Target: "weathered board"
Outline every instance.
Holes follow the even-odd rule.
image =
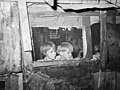
[[[33,71],[28,73],[29,74],[25,74],[25,78],[27,82],[24,84],[26,84],[25,87],[26,85],[26,90],[39,90],[41,88],[42,88],[41,90],[44,90],[44,88],[47,88],[47,90],[79,90],[83,89],[88,90],[93,90],[93,84],[94,86],[93,82],[94,78],[93,80],[93,74],[91,74],[97,71],[98,71],[98,67],[99,61],[91,61],[86,59],[87,61],[84,60],[77,64],[76,65],[77,60],[76,62],[70,61],[61,61],[61,64],[59,60],[58,62],[58,66],[57,64],[55,65],[56,62],[54,62],[54,65],[49,65],[53,62],[49,62],[47,63],[51,63],[47,66],[46,67],[44,62],[43,65],[44,63],[43,67],[41,63],[41,66],[37,67],[34,66]],[[35,82],[37,83],[34,83]],[[29,86],[29,89],[28,88]]]
[[[17,72],[21,71],[21,44],[20,35],[19,20],[19,15],[17,3],[13,2],[0,2],[0,12],[1,10],[0,15],[0,30],[2,37],[1,35],[0,46],[0,73],[13,72]]]
[[[92,41],[91,37],[91,33],[90,22],[90,16],[84,16],[82,17],[83,25],[84,26],[85,26],[86,33],[87,47],[86,57],[91,59],[92,57],[92,42],[90,41]],[[83,40],[83,42],[84,42],[84,41]],[[84,44],[84,46],[85,46],[85,45]]]

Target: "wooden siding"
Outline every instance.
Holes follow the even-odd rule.
[[[19,30],[20,32],[19,23],[19,15],[17,5],[17,3],[11,2],[0,2],[0,12],[1,10],[0,15],[0,31],[2,35],[0,42],[0,51],[1,49],[0,54],[1,52],[0,57],[0,62],[3,62],[0,65],[0,72],[3,72],[4,70],[12,72],[16,72],[21,71],[21,51],[20,34]]]
[[[29,25],[27,11],[27,9],[25,0],[19,0],[18,3],[19,12],[20,16],[20,27],[21,25],[20,29],[21,27],[22,42],[23,47],[23,51],[32,51],[31,42],[30,30]]]

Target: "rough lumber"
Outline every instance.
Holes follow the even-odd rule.
[[[80,64],[80,63],[84,64],[82,63],[94,63],[94,61],[92,61],[87,58],[83,58],[79,60],[61,60],[47,61],[42,61],[40,60],[33,62],[33,67],[43,67],[48,66],[46,67],[51,66],[58,66],[56,67],[63,66],[76,66]]]
[[[104,70],[106,67],[107,53],[107,33],[106,24],[107,26],[106,21],[106,16],[105,11],[101,11],[100,20],[101,24],[100,22],[100,46],[101,60],[101,66]]]
[[[23,73],[19,73],[18,76],[18,85],[19,89],[17,90],[23,90]]]
[[[67,15],[73,16],[77,16],[75,17],[82,16],[99,16],[100,15],[99,12],[91,12],[93,11],[79,13],[75,13],[69,12],[71,13],[67,12],[69,13],[63,12],[53,12],[49,11],[45,12],[47,11],[43,12],[45,11],[41,12],[37,12],[39,11],[37,9],[36,12],[33,10],[37,8],[33,7],[30,7],[29,9],[28,7],[29,16],[39,18],[43,16],[49,17],[56,16],[67,16],[65,15],[69,16]]]
[[[38,61],[33,63],[33,67],[46,66],[55,66],[68,65],[77,64],[78,63],[79,65],[80,60],[72,60],[66,61],[68,60],[56,61],[58,60],[54,61]],[[82,61],[82,60],[81,59],[81,61]]]
[[[83,19],[83,26],[85,26],[86,36],[87,44],[87,48],[86,57],[88,58],[92,58],[92,42],[90,41],[92,41],[91,37],[91,33],[90,20],[90,16],[83,16],[82,21]],[[84,41],[83,40],[83,42],[84,42]],[[85,45],[84,44],[84,46],[85,46]]]
[[[19,10],[20,18],[20,20],[21,32],[22,38],[23,50],[26,51],[31,51],[32,50],[31,41],[31,35],[30,37],[31,33],[30,35],[30,29],[29,25],[27,12],[26,1],[24,0],[19,0],[18,3]]]
[[[0,57],[1,61],[0,68],[0,73],[2,73],[2,71],[7,70],[13,72],[17,72],[21,71],[21,47],[20,40],[19,25],[19,17],[17,5],[15,2],[0,2],[0,11],[1,9],[0,16],[1,16],[0,19],[0,27],[1,31],[3,34],[3,41],[2,39],[0,44],[1,52],[1,59]]]

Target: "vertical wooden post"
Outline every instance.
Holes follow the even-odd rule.
[[[106,22],[107,24],[106,15],[105,11],[101,11],[100,14],[100,48],[101,62],[101,68],[104,69],[106,68],[107,52],[107,32],[106,25],[107,25]]]
[[[28,20],[28,15],[27,11],[26,0],[18,0],[18,4],[20,17],[20,24],[21,32],[22,46],[22,50],[23,48],[22,52],[23,58],[25,60],[22,60],[24,65],[26,65],[32,63],[32,51],[31,53],[32,49],[32,45],[31,36],[30,28]]]
[[[83,26],[85,26],[86,33],[87,37],[86,35],[87,43],[87,51],[86,58],[87,58],[91,59],[92,57],[92,43],[91,34],[90,21],[90,16],[83,16],[82,20],[83,24]]]
[[[19,73],[18,76],[18,83],[19,89],[17,90],[23,90],[23,73]]]
[[[114,11],[112,17],[112,22],[114,26],[114,30],[116,30],[116,13]]]
[[[22,41],[24,51],[31,51],[32,49],[31,42],[30,29],[28,19],[27,8],[26,4],[26,0],[18,0],[18,4],[20,17],[20,25],[21,29]]]
[[[21,35],[22,43],[21,41],[22,45],[22,63],[23,67],[25,64],[25,66],[31,64],[32,62],[32,55],[31,50],[32,52],[32,46],[31,35],[30,28],[28,20],[28,15],[27,11],[26,0],[18,0],[18,4],[20,17],[20,23]],[[19,89],[17,90],[23,90],[23,75],[21,72],[19,75],[19,80],[18,78],[19,82],[18,80],[19,85]]]

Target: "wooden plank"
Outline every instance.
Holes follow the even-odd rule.
[[[115,72],[104,72],[98,71],[100,72],[94,73],[94,90],[120,90],[115,88],[118,88],[116,87],[115,87],[117,82],[116,83],[115,76]]]
[[[45,4],[45,1],[43,0],[25,0],[25,2],[44,2]],[[21,1],[19,0],[0,0],[0,1],[5,2],[10,2]]]
[[[32,52],[23,52],[23,60],[22,65],[23,63],[23,67],[31,64],[33,60],[32,56]]]
[[[117,6],[110,4],[100,4],[90,3],[86,3],[84,4],[57,4],[61,7],[63,8],[61,9],[72,9],[76,10],[81,9],[86,9],[84,8],[88,9],[83,11],[88,11],[89,8],[92,8],[97,9],[95,8],[103,9],[104,8],[117,7]],[[113,8],[113,9],[114,9],[115,8]],[[93,10],[93,9],[92,9],[92,10]]]
[[[78,4],[85,3],[97,3],[98,5],[98,2],[104,4],[102,3],[106,3],[106,1],[102,0],[100,2],[97,0],[57,0],[58,3],[64,3],[69,4],[73,4],[80,3]],[[44,2],[44,0],[26,0],[26,2]],[[49,1],[51,0],[47,0],[45,1]],[[53,1],[54,0],[52,0],[52,1]]]
[[[116,88],[118,88],[114,90],[120,90],[120,73],[119,72],[115,72],[117,73],[116,82]]]
[[[23,73],[19,73],[18,76],[18,85],[19,89],[17,90],[23,90]]]
[[[0,2],[14,2],[19,0],[0,0]]]
[[[86,36],[87,38],[86,34],[86,30],[84,25],[84,28],[82,30],[82,35],[83,47],[83,58],[85,58],[87,54],[87,47],[88,49],[87,45],[88,47],[87,43],[87,39]]]
[[[19,22],[19,17],[17,3],[15,2],[0,2],[0,18],[1,16],[0,21],[0,28],[2,31],[3,36],[3,40],[1,41],[0,42],[0,54],[1,58],[0,73],[2,73],[2,71],[6,70],[10,72],[20,72],[21,70],[21,43],[20,35],[19,31],[20,33]]]
[[[21,34],[22,38],[21,36],[22,40],[22,67],[26,66],[32,63],[32,47],[31,43],[32,45],[31,36],[30,37],[31,34],[29,25],[27,12],[26,1],[24,0],[19,0],[18,4],[19,6],[20,20],[21,24],[20,22],[21,26]]]
[[[58,0],[58,3],[64,3],[62,2],[67,3],[87,3],[89,1],[87,0],[73,0],[75,1],[71,0]],[[27,2],[46,2],[43,0],[24,0]],[[20,1],[18,0],[0,0],[1,1]],[[90,2],[98,3],[98,0],[93,0]],[[55,1],[53,0],[45,0],[48,1]],[[103,2],[102,0],[101,2]]]
[[[52,11],[45,12],[47,11],[43,12],[35,12],[32,10],[37,8],[29,9],[28,7],[28,10],[29,16],[36,17],[36,18],[40,18],[42,16],[50,17],[51,15],[51,17],[54,16],[67,16],[65,15],[69,16],[67,15],[72,16],[77,16],[75,17],[82,16],[99,16],[100,15],[99,12],[95,12],[91,11],[87,12],[77,13],[72,12],[74,13],[70,12],[72,13],[67,12],[69,13],[63,12],[50,12]]]
[[[82,3],[83,2],[84,4],[85,1],[89,1],[87,0],[82,1],[84,0],[59,0],[56,2],[61,3],[68,3],[66,4],[70,3],[68,4],[75,3],[73,4],[78,3]],[[40,0],[25,0],[28,2],[40,2]],[[93,0],[97,3],[99,1],[97,0]],[[41,0],[41,2],[44,2],[44,0]],[[49,0],[45,0],[47,1]]]
[[[96,4],[96,6],[100,6],[99,5],[102,7],[104,7],[100,5],[107,4],[107,2],[103,0],[100,1],[100,2],[97,0],[87,1],[89,0],[73,0],[75,1],[71,0],[58,0],[57,3],[60,4],[80,4],[84,5],[85,4],[91,5],[91,3]],[[36,2],[45,3],[45,1],[45,0],[25,0],[25,2]],[[1,1],[6,2],[10,2],[21,1],[19,0],[0,0]],[[109,1],[114,4],[117,4],[119,7],[119,3],[120,1],[117,1],[117,2],[114,0],[111,1],[111,0]],[[109,6],[116,6],[114,5],[109,4],[105,6],[111,5]],[[47,0],[46,1],[50,1],[51,0]],[[52,0],[52,1],[53,1],[54,0]],[[85,6],[86,6],[87,5],[85,5]],[[92,4],[92,6],[93,6],[93,5]]]
[[[15,74],[10,74],[6,76],[5,83],[5,90],[19,90],[19,86],[18,83],[19,85],[18,80],[18,75],[14,73]],[[22,88],[22,90],[23,90],[23,89]]]
[[[62,60],[48,61],[42,61],[38,60],[40,61],[36,61],[33,63],[33,67],[37,67],[41,66],[39,67],[46,66],[60,66],[64,65],[62,66],[67,65],[79,65],[79,63],[84,61],[84,59],[80,59],[82,60],[68,60],[70,61],[66,60]],[[86,62],[87,62],[87,61],[86,60]]]
[[[31,33],[30,35],[30,29],[29,25],[27,12],[26,1],[24,0],[19,0],[18,3],[19,10],[20,18],[20,22],[21,32],[22,38],[23,50],[26,51],[31,51],[32,50],[31,41],[31,35],[30,37]]]
[[[106,25],[107,21],[106,18],[105,11],[101,11],[100,14],[101,12],[100,19],[100,54],[101,58],[100,56],[101,62],[101,68],[105,69],[106,67],[107,53],[107,31],[106,27],[107,23]]]
[[[98,7],[99,5],[102,7],[104,6],[101,6],[102,4],[106,4],[107,2],[108,1],[101,0],[102,1],[95,0],[89,1],[91,0],[58,0],[57,3],[62,4],[80,4],[84,5],[84,4],[88,3],[88,6],[92,3],[97,5]],[[25,0],[25,2],[36,2],[45,3],[45,1],[43,0]],[[120,5],[120,1],[118,0],[119,1],[115,0],[108,0],[109,3],[110,2],[119,6]],[[0,0],[1,1],[6,2],[10,2],[19,1],[21,0]],[[111,7],[116,5],[109,4],[107,5],[103,5],[106,6],[111,5]],[[49,1],[51,0],[46,0]],[[92,6],[94,6],[93,4]],[[52,0],[52,1],[53,1],[54,0]]]
[[[114,27],[115,31],[116,29],[116,13],[113,13],[112,16],[112,20]]]
[[[83,22],[83,26],[85,26],[86,35],[87,43],[87,47],[86,58],[90,58],[91,60],[92,56],[92,44],[91,33],[90,20],[90,16],[83,16],[82,20]],[[83,45],[83,47],[84,47],[84,46]]]

